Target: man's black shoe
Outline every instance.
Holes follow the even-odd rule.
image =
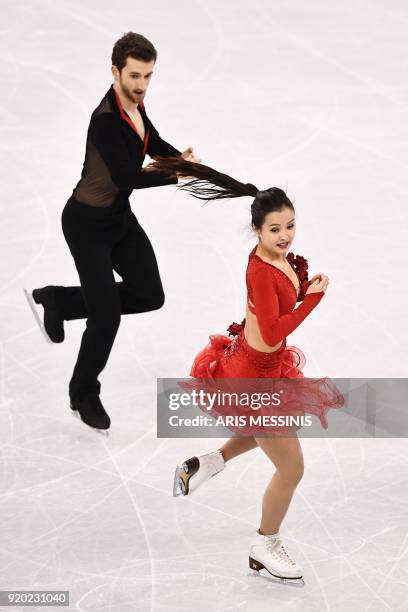
[[[79,415],[82,421],[89,426],[99,430],[108,430],[111,423],[110,417],[105,410],[98,394],[94,393],[90,393],[80,400],[70,400],[70,408]]]
[[[65,336],[64,331],[64,321],[58,310],[55,297],[56,287],[51,285],[39,289],[35,289],[30,293],[25,289],[24,291],[31,309],[39,326],[47,341],[55,343],[59,343],[63,342]],[[44,312],[43,323],[41,320],[35,307],[33,302],[43,305]]]

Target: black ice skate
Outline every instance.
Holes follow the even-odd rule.
[[[98,394],[94,393],[90,393],[80,400],[70,400],[70,407],[74,416],[76,416],[82,420],[85,424],[91,427],[99,433],[102,433],[108,436],[111,422],[109,416],[105,410]]]
[[[61,317],[57,309],[55,298],[55,286],[47,286],[43,288],[35,289],[31,292],[25,289],[24,290],[25,295],[36,321],[46,340],[51,343],[59,343],[63,342],[65,336],[64,331],[64,321]],[[41,304],[44,309],[44,316],[42,322],[34,304]]]
[[[225,468],[225,462],[221,452],[219,450],[197,457],[195,456],[184,461],[181,467],[177,465],[175,473],[173,488],[173,496],[176,497],[181,495],[185,496],[194,491],[210,478],[217,474]]]

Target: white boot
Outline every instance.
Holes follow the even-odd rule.
[[[175,473],[173,491],[173,496],[186,495],[194,491],[206,481],[224,469],[226,465],[221,452],[217,450],[213,452],[197,457],[195,456],[184,461],[181,467],[177,465]]]
[[[279,533],[274,535],[263,535],[258,530],[250,546],[249,557],[249,564],[250,568],[258,572],[263,569],[267,570],[272,576],[283,582],[297,583],[303,586],[302,571],[301,567],[290,558],[283,545]]]

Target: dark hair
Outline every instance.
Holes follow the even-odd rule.
[[[264,222],[266,215],[270,212],[282,211],[285,207],[295,211],[293,203],[291,201],[283,190],[277,187],[272,187],[258,193],[251,206],[252,224],[255,228],[260,229]]]
[[[280,211],[286,207],[294,211],[294,206],[283,190],[277,187],[261,190],[251,183],[243,183],[206,165],[185,160],[180,156],[165,157],[156,155],[154,160],[150,165],[154,168],[173,174],[177,172],[187,177],[192,176],[197,178],[178,184],[177,189],[185,190],[198,199],[207,201],[226,198],[234,198],[244,196],[251,196],[255,198],[251,206],[252,225],[259,230],[263,224],[266,216],[269,212]]]
[[[121,71],[126,64],[127,58],[129,56],[135,59],[147,62],[152,60],[156,61],[157,57],[157,51],[151,42],[142,35],[132,32],[128,32],[122,36],[119,40],[117,40],[113,48],[111,60],[113,65],[114,65]]]

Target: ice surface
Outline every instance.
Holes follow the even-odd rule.
[[[22,0],[2,3],[0,152],[2,170],[0,416],[1,456],[1,588],[6,589],[70,589],[72,610],[132,612],[136,610],[220,610],[385,611],[406,609],[408,476],[405,440],[303,440],[306,470],[281,529],[288,550],[304,569],[305,589],[295,591],[250,575],[247,546],[259,522],[262,495],[274,468],[258,449],[232,461],[226,470],[190,498],[172,498],[174,465],[192,455],[213,450],[217,441],[155,439],[156,377],[187,376],[194,356],[212,333],[223,333],[233,320],[241,320],[244,312],[246,260],[255,240],[249,229],[250,198],[204,204],[171,186],[133,192],[132,208],[154,245],[166,294],[162,310],[123,318],[109,362],[101,377],[103,402],[113,421],[110,439],[102,439],[69,414],[67,389],[85,321],[65,322],[66,341],[58,346],[45,343],[21,290],[49,284],[78,284],[77,272],[60,227],[60,213],[80,175],[90,114],[111,84],[110,57],[114,41],[129,30],[145,34],[160,52],[145,103],[148,114],[164,138],[183,151],[191,144],[204,163],[264,189],[276,184],[288,190],[296,205],[297,233],[293,251],[308,257],[311,273],[326,272],[331,280],[325,300],[289,339],[307,354],[306,376],[407,377],[407,318],[406,302],[408,134],[407,39],[408,8],[403,2],[241,1],[120,2]]]

